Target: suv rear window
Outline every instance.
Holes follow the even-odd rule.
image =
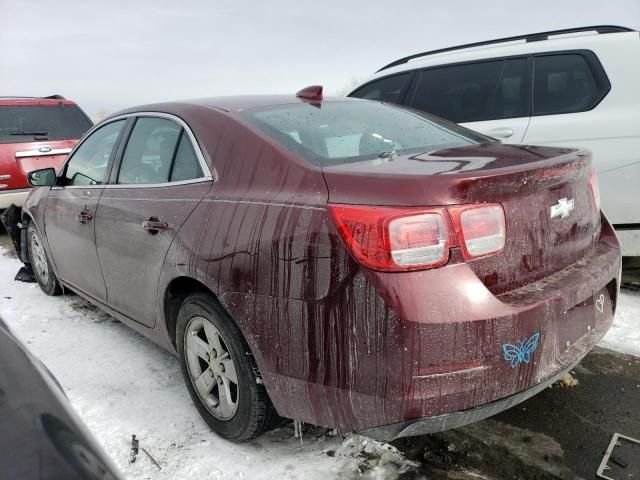
[[[588,62],[586,56],[579,54],[557,54],[546,56],[535,56],[534,75],[534,115],[546,115],[587,111],[594,107],[608,91],[609,85],[604,79],[595,75]]]
[[[394,154],[405,154],[437,150],[493,141],[487,137],[423,113],[384,103],[365,101],[329,102],[320,104],[306,103],[247,110],[237,113],[258,129],[291,151],[317,165],[322,166],[380,158]]]
[[[76,105],[26,105],[0,106],[0,144],[31,142],[35,140],[57,140],[80,139],[92,125],[90,121]]]

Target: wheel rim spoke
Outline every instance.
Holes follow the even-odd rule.
[[[223,349],[220,342],[219,333],[217,329],[211,324],[205,320],[204,325],[203,325],[209,348],[216,351],[217,356],[219,356],[223,353]]]
[[[231,359],[226,359],[219,362],[224,366],[224,370],[225,371],[221,372],[221,376],[227,379],[236,385],[238,383],[236,370],[234,363]]]
[[[202,339],[192,332],[191,331],[187,338],[187,349],[189,354],[197,356],[206,361],[209,361],[210,353],[210,346]]]
[[[236,406],[232,400],[230,388],[228,379],[223,378],[222,383],[218,384],[219,398],[219,407],[220,412],[223,417],[227,418],[233,415]]]
[[[203,399],[206,399],[209,395],[215,383],[213,374],[210,369],[206,369],[194,380],[194,384],[199,393]]]

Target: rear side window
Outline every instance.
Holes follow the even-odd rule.
[[[246,110],[236,113],[256,128],[299,156],[317,165],[324,166],[380,158],[391,158],[398,155],[430,151],[488,142],[493,140],[469,130],[428,115],[385,103],[350,100],[325,102],[319,106],[304,102],[297,104]]]
[[[171,166],[182,129],[179,125],[169,119],[150,117],[144,117],[137,119],[126,146],[121,163],[117,183],[121,184],[150,184],[165,183],[169,181]]]
[[[578,112],[590,110],[605,96],[609,88],[609,84],[603,73],[597,71],[594,64],[584,55],[576,54],[563,54],[534,57],[534,115],[546,115]]]
[[[420,72],[416,86],[408,103],[413,107],[458,123],[529,116],[530,107],[530,77],[528,60],[524,58],[511,59],[449,66],[424,70]]]
[[[0,106],[0,143],[18,143],[31,142],[35,140],[55,140],[80,139],[93,125],[77,106],[73,105],[56,104],[54,105],[32,105]]]
[[[401,103],[413,74],[413,72],[409,72],[403,74],[391,76],[370,82],[350,95],[351,97],[395,103]]]
[[[176,153],[171,174],[170,181],[182,181],[200,178],[203,174],[202,170],[192,144],[186,132],[183,130]]]

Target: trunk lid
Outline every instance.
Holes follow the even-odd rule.
[[[500,203],[504,209],[506,221],[506,245],[498,254],[469,261],[471,267],[493,294],[500,294],[546,277],[577,261],[588,253],[599,233],[600,213],[596,210],[589,186],[591,154],[582,150],[527,146],[515,146],[490,143],[414,155],[407,155],[324,167],[323,172],[329,191],[329,202],[362,205],[427,206],[446,206],[475,203]],[[461,255],[453,249],[450,262],[461,261]]]

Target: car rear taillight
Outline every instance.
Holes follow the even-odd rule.
[[[431,209],[341,205],[335,204],[328,207],[342,238],[356,260],[368,268],[385,271],[405,271],[437,267],[447,262],[452,239],[448,216],[444,208]]]
[[[470,205],[450,208],[454,227],[462,249],[465,259],[472,259],[496,253],[504,248],[506,237],[505,215],[502,206],[494,203],[489,205]]]
[[[590,173],[589,184],[592,196],[594,201],[594,205],[597,211],[601,211],[601,203],[599,187],[596,171],[592,169]]]
[[[460,245],[465,259],[472,259],[496,253],[504,247],[506,235],[504,213],[500,205],[468,205],[445,208],[393,207],[365,206],[334,204],[328,206],[339,233],[348,248],[357,261],[370,269],[384,271],[406,271],[433,268],[443,265],[448,261],[450,248]]]

